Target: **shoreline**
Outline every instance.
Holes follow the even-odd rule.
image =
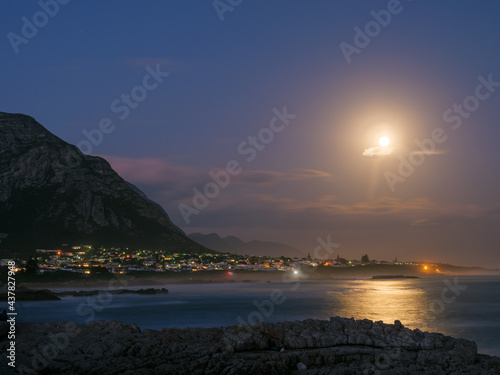
[[[442,278],[459,276],[464,277],[491,277],[500,276],[500,274],[458,274],[406,275],[348,274],[335,276],[314,274],[305,276],[276,271],[272,272],[262,272],[235,271],[231,276],[225,273],[213,275],[209,272],[193,274],[177,274],[167,276],[128,274],[106,278],[80,279],[56,281],[22,281],[18,287],[34,290],[60,290],[98,288],[98,289],[110,287],[116,289],[143,287],[159,288],[177,285],[217,284],[289,282],[356,280],[388,281],[393,280],[424,280],[430,278]]]

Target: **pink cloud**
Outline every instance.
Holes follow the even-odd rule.
[[[194,188],[198,185],[202,186],[212,180],[209,175],[209,171],[220,172],[221,168],[214,168],[205,171],[194,167],[188,166],[177,165],[163,159],[157,158],[141,158],[137,159],[106,155],[100,157],[102,157],[106,159],[117,173],[127,180],[133,183],[148,185],[156,185],[164,183],[172,184],[174,182],[192,183]],[[270,185],[285,181],[297,181],[312,178],[332,178],[331,174],[321,171],[305,169],[298,169],[290,171],[281,172],[262,170],[244,170],[238,175],[231,178],[231,184]]]
[[[143,158],[137,159],[104,155],[102,157],[108,161],[116,172],[125,179],[135,184],[154,185],[180,180],[191,179],[200,173],[196,168],[176,165],[160,158]]]

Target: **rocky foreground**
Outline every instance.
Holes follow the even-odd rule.
[[[370,321],[333,317],[329,321],[311,320],[276,323],[258,323],[251,326],[234,326],[214,328],[163,329],[159,331],[146,329],[141,331],[136,325],[112,321],[97,321],[82,325],[64,322],[48,323],[16,323],[16,370],[24,374],[139,374],[340,374],[398,374],[500,374],[500,358],[477,354],[477,345],[471,341],[405,328],[397,320],[394,325]],[[10,324],[0,322],[0,351],[9,353],[10,340],[6,340]],[[2,355],[0,365],[0,373],[5,374],[14,373],[8,365],[9,359]]]

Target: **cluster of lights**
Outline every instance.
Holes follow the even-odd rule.
[[[429,266],[425,265],[424,265],[423,269],[426,271],[429,271]],[[435,272],[439,272],[438,273],[440,272],[438,268],[437,269],[436,267]]]

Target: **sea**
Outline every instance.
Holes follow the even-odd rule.
[[[441,276],[416,279],[387,279],[377,280],[366,278],[315,281],[290,278],[281,282],[249,282],[164,285],[169,290],[168,294],[143,295],[135,294],[109,294],[109,288],[116,289],[121,285],[117,282],[107,288],[103,288],[98,295],[87,297],[63,296],[60,301],[17,302],[18,321],[73,321],[81,323],[97,320],[116,320],[137,324],[140,328],[157,329],[173,327],[216,327],[237,324],[250,324],[257,320],[268,322],[287,321],[310,319],[328,319],[333,316],[380,321],[391,323],[398,319],[405,327],[473,340],[478,344],[478,353],[500,356],[500,275],[492,276]],[[147,287],[125,287],[130,290]]]

